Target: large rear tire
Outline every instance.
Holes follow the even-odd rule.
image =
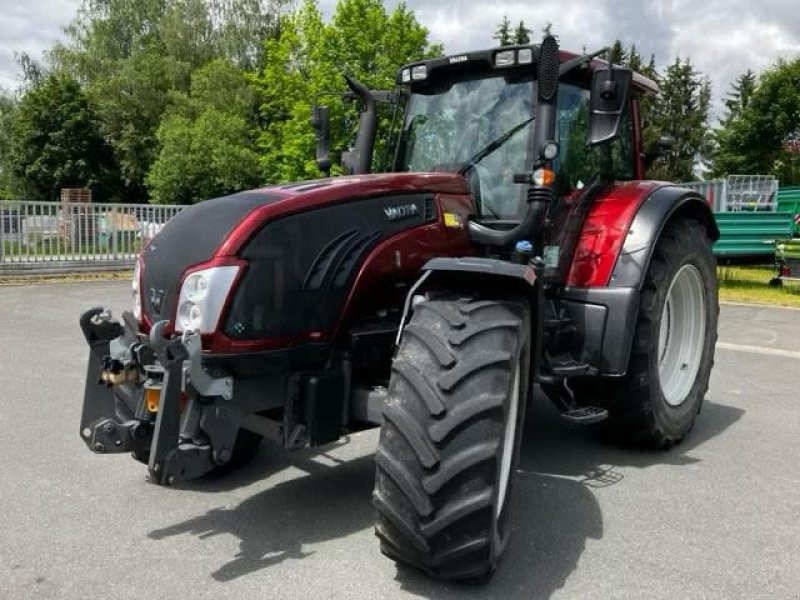
[[[510,500],[519,453],[526,401],[529,389],[530,351],[530,320],[528,304],[487,300],[441,299],[426,301],[416,305],[394,361],[376,458],[377,472],[373,502],[378,511],[376,529],[383,553],[396,561],[412,565],[439,579],[482,579],[492,574],[508,541]]]
[[[694,219],[678,219],[667,225],[655,248],[642,289],[639,313],[626,378],[610,385],[611,401],[607,406],[610,412],[607,427],[618,439],[656,449],[666,449],[681,441],[692,428],[707,391],[714,360],[719,308],[715,261],[705,228]]]

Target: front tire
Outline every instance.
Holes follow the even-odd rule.
[[[627,374],[623,380],[612,387],[613,400],[608,406],[610,413],[608,424],[615,433],[624,440],[655,448],[666,449],[679,442],[691,430],[708,388],[710,375],[714,360],[719,307],[715,262],[705,228],[697,221],[690,219],[678,219],[669,224],[656,245],[642,290],[639,311]]]
[[[384,555],[441,579],[478,579],[488,577],[495,569],[508,540],[510,500],[519,453],[526,401],[529,389],[530,351],[530,319],[527,304],[486,300],[428,300],[417,305],[405,331],[393,367],[376,458],[377,472],[373,501],[378,513],[376,529]]]

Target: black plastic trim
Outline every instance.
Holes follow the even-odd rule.
[[[641,289],[656,244],[665,225],[678,212],[698,216],[706,227],[711,241],[719,240],[719,232],[711,209],[705,200],[694,191],[676,186],[666,186],[657,189],[647,198],[639,209],[631,225],[609,282],[609,287],[614,288],[635,287]]]
[[[533,267],[501,260],[475,257],[459,258],[448,258],[442,257],[429,260],[422,269],[426,271],[451,272],[465,272],[504,277],[522,280],[532,287],[535,283],[536,277]]]
[[[600,375],[609,376],[624,376],[627,370],[638,311],[640,294],[637,287],[626,288],[565,288],[560,295],[562,305],[578,331],[579,338],[583,341],[582,359],[599,369]],[[605,317],[603,331],[598,331],[598,321]]]
[[[237,379],[255,379],[287,372],[295,372],[305,370],[317,370],[323,368],[330,356],[332,344],[325,342],[321,343],[307,343],[275,350],[229,354],[203,354],[202,361],[203,366],[213,372],[218,369],[232,375]]]

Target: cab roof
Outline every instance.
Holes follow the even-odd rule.
[[[466,77],[505,73],[511,76],[523,76],[535,70],[539,47],[535,45],[513,45],[459,53],[407,64],[397,72],[396,84],[414,87],[432,81],[445,78],[456,79]],[[656,94],[659,90],[657,83],[635,71],[633,77],[633,88],[643,94]],[[591,60],[589,66],[576,70],[578,74],[596,70],[608,66],[607,61],[595,58]],[[496,66],[496,56],[501,53],[513,53],[514,62],[505,66]],[[562,63],[581,54],[560,50],[560,59]],[[425,77],[418,78],[413,76],[414,68],[424,67]],[[531,56],[531,61],[520,64],[518,60],[521,55],[526,57]],[[417,69],[418,76],[423,70]]]

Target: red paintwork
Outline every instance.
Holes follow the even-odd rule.
[[[329,341],[335,338],[345,325],[374,305],[376,309],[385,305],[384,300],[398,295],[395,282],[413,280],[426,261],[436,256],[461,256],[475,254],[466,229],[468,218],[473,212],[467,181],[462,176],[452,173],[403,173],[399,174],[353,176],[294,184],[288,189],[284,186],[264,188],[264,192],[282,194],[285,198],[255,210],[234,228],[209,262],[187,268],[182,276],[178,294],[184,280],[191,272],[212,266],[227,264],[244,265],[231,289],[235,290],[247,264],[235,255],[266,222],[295,213],[330,204],[389,194],[416,193],[434,193],[438,207],[439,221],[402,232],[382,242],[367,256],[358,273],[344,307],[341,319],[335,331],[310,331],[291,338],[273,338],[258,340],[233,340],[220,331],[202,337],[204,351],[214,354],[231,354],[285,348],[299,343]],[[445,227],[441,216],[445,210],[458,213],[464,226],[460,229]],[[220,323],[224,322],[231,294],[221,314]]]
[[[268,204],[252,212],[235,228],[231,232],[215,254],[216,257],[234,256],[250,238],[267,221],[324,205],[344,202],[359,198],[391,194],[416,193],[469,194],[468,182],[463,177],[455,173],[398,173],[394,174],[361,175],[306,182],[301,187],[294,183],[290,189],[285,186],[264,188],[264,192],[281,194],[285,196],[283,200]],[[312,189],[316,185],[325,186]]]
[[[600,287],[607,286],[628,231],[635,215],[642,203],[652,191],[665,184],[659,182],[647,181],[617,182],[601,194],[593,204],[583,226],[566,283],[569,287]]]
[[[475,248],[468,235],[467,224],[469,216],[475,212],[469,194],[438,194],[436,198],[440,218],[437,222],[402,232],[382,242],[367,256],[358,273],[344,307],[341,319],[334,337],[358,315],[368,314],[370,310],[386,306],[385,300],[394,298],[402,302],[407,289],[396,289],[394,284],[399,281],[408,282],[414,280],[427,261],[437,256],[469,256],[475,254]],[[445,211],[458,214],[463,225],[460,229],[445,227],[442,217]]]

